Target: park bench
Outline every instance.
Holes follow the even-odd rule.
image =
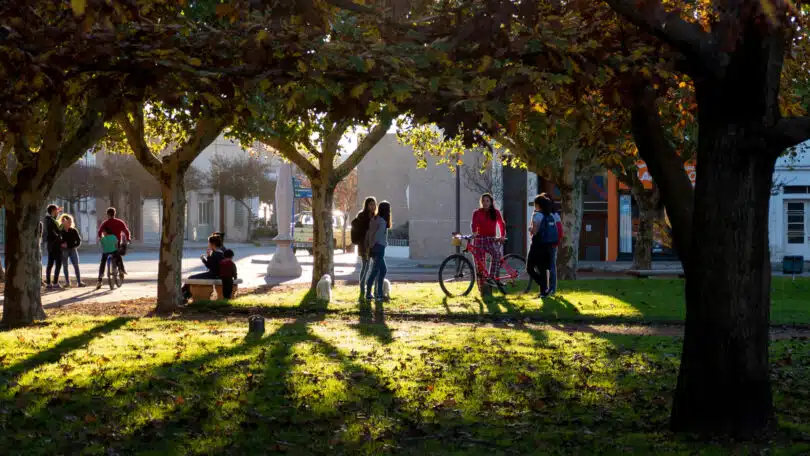
[[[660,269],[656,270],[628,270],[626,273],[631,276],[638,278],[646,278],[664,276],[676,276],[680,278],[684,278],[685,276],[683,270],[678,270],[674,269],[670,270],[664,269]]]
[[[210,300],[213,291],[216,291],[216,299],[224,299],[222,287],[222,281],[218,279],[185,279],[184,284],[189,285],[190,292],[194,301]],[[234,280],[232,296],[235,296],[238,288],[238,284],[244,282],[240,279]]]

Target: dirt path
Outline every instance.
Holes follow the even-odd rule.
[[[535,320],[488,320],[475,317],[468,320],[449,318],[445,315],[413,315],[407,317],[386,315],[385,324],[397,326],[417,325],[422,326],[443,326],[448,325],[478,327],[487,327],[541,330],[556,330],[571,333],[583,332],[597,335],[607,334],[646,336],[683,337],[683,324],[630,323],[570,322],[546,322]],[[47,310],[50,317],[77,315],[106,316],[118,316],[138,318],[152,316],[155,303],[153,298],[147,298],[127,301],[102,303],[96,302],[74,304]],[[191,320],[209,320],[213,319],[239,322],[247,320],[248,315],[244,313],[225,314],[213,312],[202,312],[191,309],[185,309],[171,318]],[[775,340],[793,338],[810,338],[810,327],[771,326],[771,338]],[[304,319],[323,322],[323,315],[315,314],[304,316],[292,312],[265,318],[285,322]],[[359,316],[352,314],[329,314],[327,320],[356,323]]]

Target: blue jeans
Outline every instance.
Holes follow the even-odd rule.
[[[388,270],[385,261],[385,246],[377,244],[371,250],[371,257],[373,260],[373,265],[367,281],[367,295],[369,295],[372,290],[372,285],[375,285],[374,290],[374,297],[380,301],[383,297],[383,283]]]
[[[68,261],[73,264],[74,271],[76,276],[77,282],[81,282],[81,277],[79,267],[79,256],[76,248],[72,248],[68,249],[62,249],[62,262],[64,270],[64,273],[66,284],[69,284],[69,280]]]
[[[361,265],[359,281],[360,287],[360,291],[362,295],[365,295],[366,287],[366,283],[370,270],[370,265],[371,261],[370,256],[362,256],[361,259]]]
[[[557,269],[556,265],[557,257],[557,247],[553,247],[551,250],[550,278],[549,291],[552,293],[556,291],[557,283]]]

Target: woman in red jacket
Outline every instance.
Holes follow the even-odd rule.
[[[486,265],[486,254],[490,254],[491,262],[489,269],[489,275],[493,278],[497,277],[502,255],[501,249],[505,232],[505,225],[501,213],[494,206],[492,194],[486,193],[480,196],[480,208],[473,213],[471,227],[474,236],[474,246],[479,248],[475,251],[475,260],[478,271],[478,281],[479,292],[483,289],[484,282],[481,269],[477,265]]]

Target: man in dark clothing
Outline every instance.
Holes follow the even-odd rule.
[[[47,208],[47,214],[44,220],[43,226],[46,242],[48,261],[46,271],[46,288],[50,289],[62,287],[58,283],[62,265],[61,238],[60,228],[56,218],[59,213],[63,209],[51,203]],[[55,270],[52,283],[51,279],[51,272],[55,265]]]
[[[104,235],[106,229],[109,229],[112,234],[118,239],[120,248],[121,242],[131,240],[131,234],[126,223],[123,220],[116,218],[116,210],[113,206],[106,210],[107,218],[98,228],[98,239],[101,239]],[[118,268],[122,279],[126,272],[124,266],[122,257],[119,254],[116,258],[118,264]]]

